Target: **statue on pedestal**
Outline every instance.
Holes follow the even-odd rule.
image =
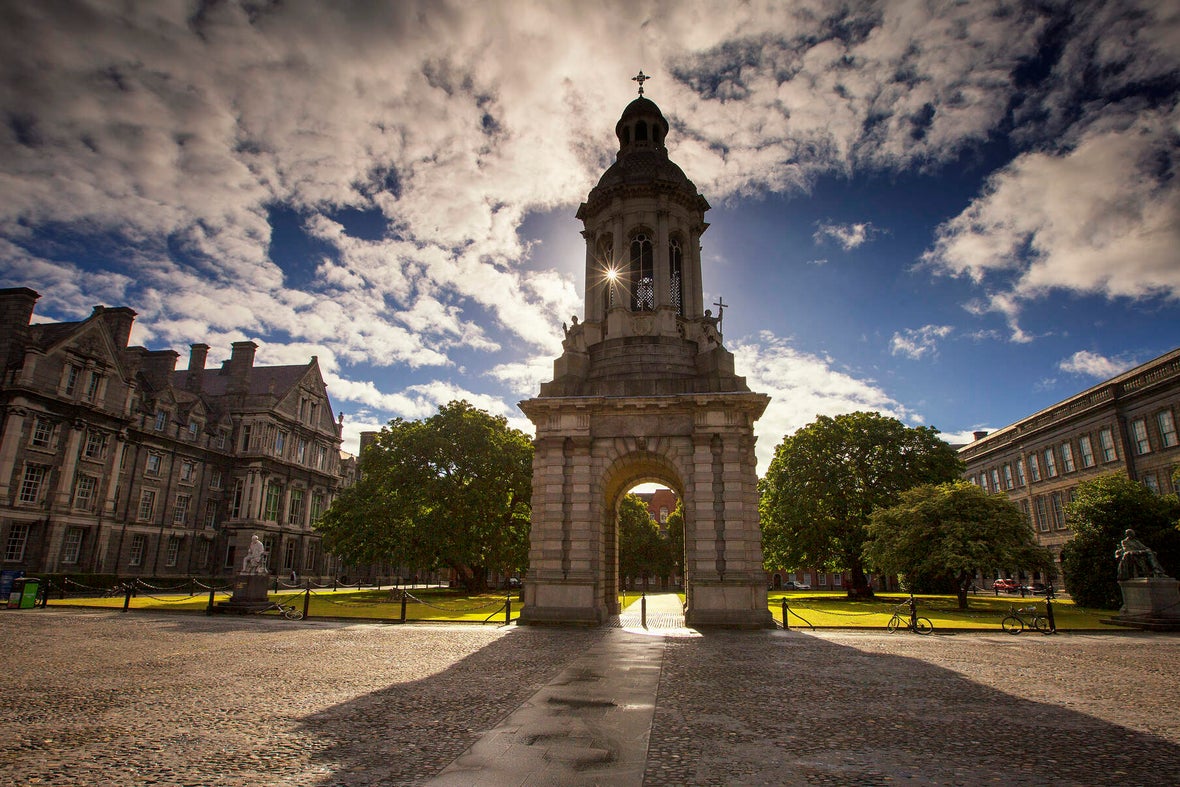
[[[1119,581],[1145,577],[1165,577],[1166,575],[1154,551],[1137,539],[1132,529],[1127,529],[1115,553],[1116,560],[1118,561],[1117,574]]]
[[[247,552],[243,561],[242,569],[240,573],[244,575],[264,575],[268,574],[265,561],[266,551],[265,546],[262,542],[257,534],[254,534]]]

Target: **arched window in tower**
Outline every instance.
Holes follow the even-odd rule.
[[[650,237],[641,231],[632,238],[630,250],[629,280],[632,287],[631,310],[636,311],[654,311],[655,305],[654,270],[653,245]]]
[[[648,137],[648,127],[645,121],[639,120],[636,125],[635,130],[635,137],[636,141],[647,141]]]
[[[679,238],[672,238],[669,243],[669,301],[675,308],[677,315],[684,316],[683,299],[682,268],[682,248]]]
[[[596,262],[601,272],[601,278],[603,289],[603,308],[604,312],[619,304],[618,294],[621,283],[618,269],[613,252],[613,238],[609,235],[603,235],[598,240],[596,247]]]

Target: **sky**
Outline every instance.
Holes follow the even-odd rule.
[[[1129,2],[733,2],[167,2],[7,0],[0,7],[0,285],[39,291],[35,323],[85,319],[96,305],[129,306],[138,313],[131,343],[179,352],[184,369],[190,343],[208,343],[211,367],[228,358],[232,341],[253,340],[260,365],[320,363],[335,410],[344,414],[345,451],[392,418],[420,419],[460,397],[534,434],[516,403],[537,395],[561,349],[562,323],[582,314],[584,247],[575,211],[618,152],[613,126],[636,93],[635,74],[669,121],[668,152],[712,205],[701,247],[706,302],[724,298],[723,338],[751,389],[773,397],[756,430],[760,474],[784,436],[824,415],[870,409],[940,431],[952,444],[1006,425],[1180,345],[1180,0]]]

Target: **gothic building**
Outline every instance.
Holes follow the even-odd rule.
[[[254,342],[234,342],[231,357],[220,369],[205,369],[209,346],[193,344],[186,370],[176,370],[178,352],[127,346],[135,314],[130,308],[97,308],[81,322],[30,324],[38,294],[28,288],[0,290],[0,408],[0,546],[4,549],[1,568],[32,572],[164,576],[233,574],[254,532],[267,544],[269,568],[277,573],[324,574],[328,563],[312,524],[331,501],[348,466],[340,454],[341,436],[316,359],[299,366],[256,367]]]
[[[1179,348],[992,433],[978,432],[974,441],[958,450],[965,463],[965,477],[988,492],[1002,493],[1019,505],[1042,543],[1059,556],[1062,545],[1071,537],[1064,510],[1079,482],[1104,474],[1122,473],[1160,494],[1177,491],[1171,478],[1180,466],[1180,440],[1177,429],[1177,416],[1180,411],[1180,350]]]

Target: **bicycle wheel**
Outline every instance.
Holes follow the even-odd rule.
[[[927,635],[932,633],[934,627],[929,619],[922,617],[920,617],[915,620],[914,631],[920,635]]]
[[[1046,635],[1054,633],[1054,632],[1049,623],[1047,617],[1038,615],[1034,618],[1033,623],[1034,629]]]
[[[303,613],[294,607],[283,607],[283,614],[286,619],[291,620],[301,620],[303,617]]]
[[[901,624],[901,620],[899,616],[895,615],[890,619],[887,625],[887,629],[889,633],[894,633],[898,629]]]
[[[1013,615],[1009,615],[1002,620],[1002,627],[1005,632],[1015,635],[1019,634],[1024,630],[1025,625],[1022,619]]]

